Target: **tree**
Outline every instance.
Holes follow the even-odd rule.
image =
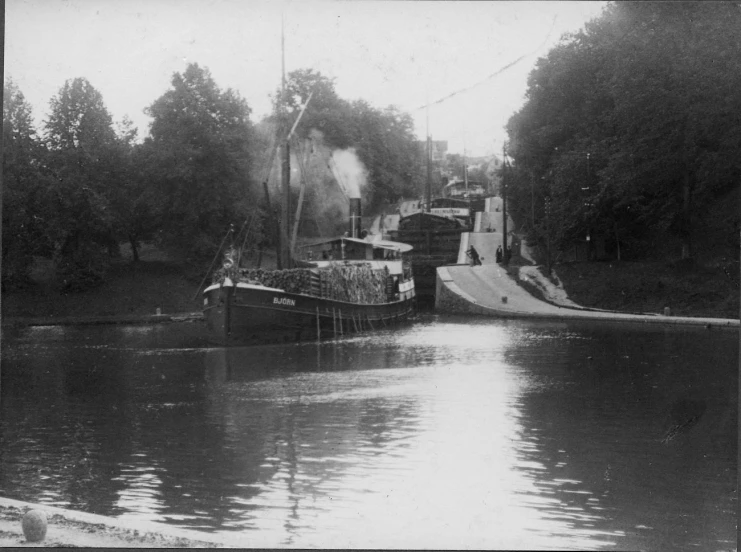
[[[116,137],[112,125],[112,119],[104,104],[101,94],[84,77],[67,81],[50,103],[51,111],[45,125],[47,147],[49,151],[46,167],[54,180],[51,190],[56,214],[48,229],[58,244],[58,274],[66,290],[80,290],[102,282],[107,262],[104,255],[104,248],[111,254],[117,254],[118,245],[112,226],[113,222],[109,199],[110,187],[114,185],[118,169],[115,153]]]
[[[154,189],[150,185],[145,171],[148,164],[147,153],[141,145],[136,143],[137,130],[126,116],[118,126],[115,153],[119,169],[114,184],[109,191],[114,230],[118,239],[129,241],[134,262],[139,261],[139,249],[141,241],[152,237],[157,223],[153,211],[156,200]]]
[[[613,239],[617,247],[622,240],[640,242],[649,232],[673,235],[682,241],[681,257],[692,256],[692,235],[695,222],[707,217],[705,207],[716,197],[738,185],[740,173],[737,151],[741,145],[738,121],[741,104],[737,91],[741,85],[741,50],[735,30],[741,22],[741,7],[732,3],[711,4],[642,2],[609,4],[602,17],[587,24],[584,30],[566,37],[538,63],[529,78],[526,105],[507,122],[517,166],[531,175],[530,185],[538,188],[537,196],[551,198],[559,246],[565,247],[576,238],[596,231]]]
[[[352,123],[352,143],[369,173],[368,184],[364,192],[366,204],[370,212],[384,203],[395,203],[402,198],[420,194],[423,182],[422,160],[418,147],[416,137],[413,133],[413,121],[410,115],[402,112],[392,105],[384,109],[374,108],[362,99],[351,103]]]
[[[153,118],[150,130],[151,137],[145,141],[143,155],[147,160],[147,177],[156,189],[157,202],[153,207],[158,221],[162,243],[171,248],[198,257],[212,256],[230,224],[240,225],[256,202],[257,192],[249,187],[252,164],[250,108],[240,96],[230,89],[222,91],[215,83],[208,70],[193,63],[188,66],[183,74],[174,73],[169,90],[147,108],[146,113]]]
[[[682,242],[681,258],[691,258],[693,226],[702,218],[703,208],[711,197],[739,184],[738,150],[741,145],[738,127],[740,102],[737,91],[741,83],[741,48],[736,37],[736,30],[741,22],[741,6],[729,3],[706,5],[687,3],[668,4],[650,3],[646,5],[631,5],[615,10],[615,20],[623,34],[613,47],[618,54],[632,54],[634,60],[629,69],[619,65],[615,68],[612,92],[615,102],[612,121],[616,128],[616,147],[622,155],[612,158],[605,176],[612,178],[630,162],[634,184],[639,184],[644,215],[652,218],[657,226],[679,237]]]
[[[344,149],[352,146],[350,114],[350,104],[338,96],[335,90],[334,80],[324,76],[319,72],[312,69],[298,69],[287,74],[284,94],[279,88],[273,95],[274,112],[273,119],[284,112],[286,119],[282,124],[284,134],[288,132],[302,107],[311,95],[311,99],[304,114],[300,126],[295,130],[299,138],[307,138],[313,129],[321,131],[325,144],[333,148]]]
[[[48,203],[48,184],[41,169],[45,150],[33,126],[31,108],[22,93],[12,80],[8,80],[4,85],[3,108],[3,204],[2,279],[3,289],[24,286],[30,282],[30,270],[34,255],[49,255],[52,246],[47,229],[52,211]]]
[[[288,74],[284,95],[279,89],[272,95],[276,114],[270,118],[276,122],[281,109],[285,109],[284,136],[298,115],[300,108],[312,97],[295,132],[300,139],[308,139],[316,136],[316,131],[321,132],[321,142],[329,151],[353,148],[369,174],[363,194],[364,212],[370,213],[385,203],[394,203],[404,196],[419,195],[423,180],[422,160],[419,154],[412,117],[393,106],[379,109],[362,100],[350,101],[340,98],[336,92],[334,79],[329,78],[311,69],[299,69]],[[318,217],[324,206],[309,204],[306,212]],[[329,198],[326,193],[310,195],[310,201],[326,202]],[[319,178],[328,186],[337,185],[332,179]],[[338,211],[333,208],[331,213],[337,217]],[[330,203],[335,206],[335,198],[331,198]]]

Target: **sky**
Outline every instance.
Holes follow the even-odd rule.
[[[84,77],[100,92],[116,123],[127,115],[139,129],[139,139],[147,135],[151,119],[142,111],[170,88],[171,77],[193,62],[209,69],[218,87],[235,89],[251,107],[253,121],[258,121],[271,110],[270,96],[281,84],[281,20],[285,30],[285,71],[310,68],[334,79],[337,93],[346,100],[363,99],[379,109],[392,105],[414,116],[416,136],[448,141],[449,152],[473,156],[501,154],[507,121],[524,103],[528,75],[537,59],[558,43],[563,33],[578,31],[588,20],[598,17],[606,2],[499,2],[318,1],[198,0],[6,0],[5,79],[12,78],[31,106],[38,126],[49,116],[49,102],[69,78]]]

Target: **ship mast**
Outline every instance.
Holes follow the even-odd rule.
[[[431,148],[432,148],[431,137],[429,131],[429,97],[427,98],[426,115],[426,143],[426,164],[427,170],[425,212],[429,213],[431,210],[431,161],[432,157]]]
[[[291,267],[290,244],[289,240],[290,216],[290,151],[288,139],[287,137],[282,145],[281,181],[282,197],[280,235],[280,249],[277,261],[279,269]],[[285,129],[287,120],[285,106],[285,87],[286,83],[285,74],[285,49],[284,22],[282,17],[281,24],[281,89],[280,112],[280,125]]]
[[[507,171],[507,156],[505,148],[505,144],[503,144],[502,151],[503,157],[501,190],[502,198],[502,206],[503,228],[502,237],[503,259],[503,264],[508,266],[507,245],[507,198],[506,194],[507,190],[507,180],[508,176]]]

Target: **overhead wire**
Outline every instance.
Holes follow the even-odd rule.
[[[425,109],[432,105],[436,105],[448,100],[453,97],[473,89],[483,84],[519,63],[524,59],[539,51],[546,44],[552,33],[557,19],[557,15],[553,17],[551,26],[544,40],[533,50],[519,57],[473,85],[467,87],[453,92],[431,103],[427,103],[413,110],[416,111]]]

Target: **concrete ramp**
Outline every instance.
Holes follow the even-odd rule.
[[[537,299],[521,287],[507,274],[505,270],[495,265],[442,267],[438,268],[438,298],[443,299],[450,294],[445,291],[450,291],[464,299],[473,305],[485,308],[481,313],[485,313],[487,309],[493,311],[502,316],[529,313],[547,312],[554,315],[559,313],[561,309]],[[454,312],[469,312],[465,305],[463,309],[456,308]],[[445,304],[438,305],[445,310]]]
[[[708,327],[720,327],[739,328],[739,320],[731,319],[677,317],[649,314],[637,315],[590,309],[576,306],[570,308],[551,304],[536,298],[517,283],[495,260],[496,249],[502,244],[502,221],[501,198],[491,198],[487,200],[488,211],[477,218],[477,227],[488,229],[490,223],[493,232],[475,232],[462,234],[457,265],[437,268],[435,309],[439,312],[477,314],[507,318],[534,318],[564,320],[573,319],[591,319],[609,321],[638,322],[680,325],[702,325]],[[482,266],[471,266],[466,252],[471,245],[475,246],[482,260]],[[515,229],[508,219],[508,228]]]
[[[472,244],[480,255],[483,265],[496,265],[496,250],[503,242],[503,222],[502,199],[498,197],[491,197],[485,199],[486,212],[477,212],[473,232],[462,234],[459,251],[458,264],[470,264],[472,260],[465,254]],[[512,219],[508,215],[508,229],[510,232],[515,228]],[[511,235],[507,241],[511,244]]]
[[[485,266],[453,266],[437,268],[436,297],[435,309],[439,312],[447,313],[476,314],[502,318],[528,318],[558,320],[572,320],[587,319],[614,322],[623,322],[727,328],[738,331],[741,321],[734,319],[704,318],[666,316],[650,314],[629,314],[580,308],[559,307],[537,299],[521,287],[502,269],[497,266]]]

